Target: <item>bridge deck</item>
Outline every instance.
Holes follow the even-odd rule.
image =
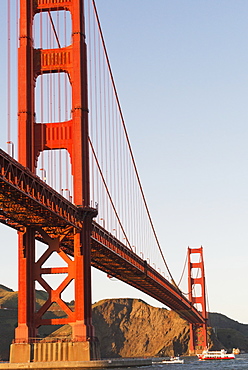
[[[30,171],[21,165],[0,148],[0,222],[22,232],[25,227],[34,227],[37,231],[36,238],[42,241],[42,238],[38,231],[40,226],[52,237],[63,234],[67,235],[63,241],[62,247],[68,254],[73,255],[73,229],[81,230],[86,212],[94,212],[94,209],[78,207],[72,204]],[[201,314],[182,294],[179,290],[143,260],[107,231],[93,221],[92,241],[91,245],[92,261],[93,266],[127,283],[153,297],[175,311],[182,317],[191,323],[204,323],[205,321]]]

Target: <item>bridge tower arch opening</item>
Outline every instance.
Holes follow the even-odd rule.
[[[46,227],[38,225],[27,225],[24,231],[19,233],[19,247],[18,262],[19,266],[18,285],[19,294],[18,315],[18,325],[15,332],[15,343],[11,345],[10,362],[18,362],[64,360],[87,360],[99,358],[97,342],[94,337],[94,329],[92,325],[91,310],[91,262],[90,241],[92,218],[96,216],[97,210],[90,207],[88,130],[87,63],[84,16],[84,0],[20,0],[20,26],[18,58],[18,158],[19,162],[35,174],[39,154],[45,150],[54,150],[61,149],[69,152],[72,169],[74,196],[74,204],[82,210],[82,226],[80,230],[69,226],[62,231],[48,223]],[[69,120],[61,122],[36,122],[35,101],[35,86],[38,75],[65,73],[69,76],[71,87],[71,116]],[[34,31],[33,26],[35,14],[46,13],[51,17],[51,13],[61,10],[70,12],[71,16],[72,37],[70,45],[53,49],[34,48]],[[69,323],[72,328],[72,337],[70,342],[61,343],[59,355],[56,349],[57,343],[38,342],[37,331],[41,325],[56,324],[61,324]],[[58,289],[53,289],[44,283],[43,274],[63,273],[68,275]],[[45,304],[36,312],[35,305],[35,285],[37,281],[48,291],[48,298]],[[75,306],[72,311],[61,298],[63,291],[72,280],[74,281]],[[61,270],[55,267],[48,269],[43,268],[44,263],[54,252],[58,253],[68,265]],[[44,315],[52,304],[58,304],[66,313],[68,317],[61,319],[44,319]],[[35,253],[35,241],[37,237],[49,246],[46,251],[36,262]],[[66,239],[73,240],[73,250],[67,250],[66,245]],[[75,255],[72,260],[69,255]],[[53,358],[55,352],[57,357]]]

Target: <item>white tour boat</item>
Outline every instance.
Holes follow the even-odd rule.
[[[197,355],[199,360],[224,360],[235,359],[235,354],[231,353],[232,354],[228,354],[223,348],[221,351],[213,351],[205,350],[200,354]]]
[[[178,363],[183,364],[184,362],[184,360],[179,358],[180,357],[172,357],[168,360],[163,360],[162,363],[169,363],[167,364],[175,363],[180,364]]]

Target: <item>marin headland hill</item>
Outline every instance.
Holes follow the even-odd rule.
[[[175,354],[188,355],[189,330],[189,326],[187,322],[181,318],[174,312],[164,308],[156,308],[147,304],[141,300],[128,298],[122,299],[106,299],[93,304],[93,324],[100,343],[101,358],[170,356]],[[219,349],[224,348],[230,351],[234,348],[238,348],[244,352],[248,352],[248,325],[239,323],[219,313],[209,313],[209,340],[211,349]],[[0,284],[0,328],[1,332],[0,343],[0,360],[8,360],[9,356],[9,347],[14,337],[14,330],[17,324],[17,299],[18,293]],[[48,336],[63,339],[69,338],[71,334],[71,329],[69,325],[63,326],[44,326],[39,329],[40,338],[44,338]],[[46,317],[60,317],[65,314],[56,305],[52,305]],[[43,291],[36,291],[36,305],[38,309],[47,299],[47,294]],[[72,308],[74,302],[70,302]]]

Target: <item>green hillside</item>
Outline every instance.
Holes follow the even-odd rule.
[[[248,353],[248,325],[240,323],[237,321],[233,320],[222,314],[216,313],[209,313],[209,324],[213,329],[217,338],[228,350],[232,350],[232,348],[238,348]]]

